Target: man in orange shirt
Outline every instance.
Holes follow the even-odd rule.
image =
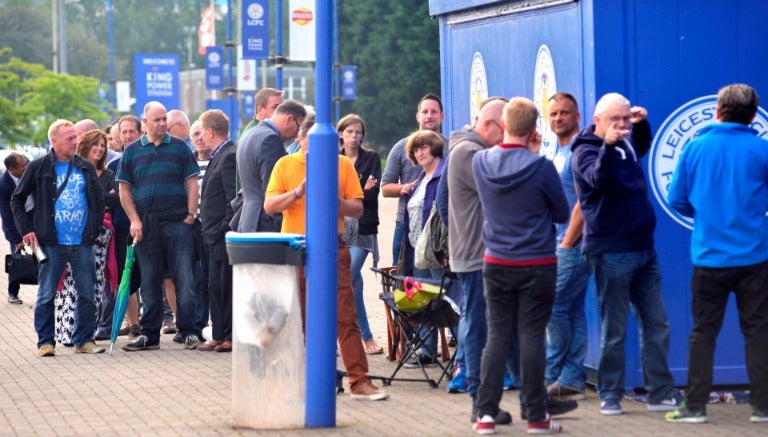
[[[349,250],[341,237],[344,227],[344,216],[359,218],[363,212],[362,198],[363,192],[353,165],[348,158],[339,155],[339,210],[337,230],[339,235],[338,254],[338,306],[337,337],[341,356],[348,374],[352,399],[367,400],[383,400],[388,398],[388,394],[378,389],[367,376],[368,364],[357,321],[350,267],[351,259]],[[275,165],[267,187],[264,208],[267,214],[283,213],[281,231],[285,233],[306,234],[305,216],[306,210],[306,202],[304,197],[306,185],[306,156],[308,144],[308,132],[314,124],[314,114],[309,114],[300,127],[297,139],[301,147],[299,152],[280,158]],[[299,276],[300,298],[303,321],[306,313],[306,288],[303,268],[299,268]]]

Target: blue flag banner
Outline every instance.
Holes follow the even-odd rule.
[[[255,111],[255,102],[254,95],[250,93],[246,93],[243,98],[243,102],[244,116],[249,119],[254,117]]]
[[[242,59],[269,59],[269,2],[266,0],[243,0],[242,5],[242,33],[241,37],[243,49],[242,54]]]
[[[206,48],[206,89],[211,90],[222,90],[224,81],[223,77],[224,73],[223,66],[223,48],[220,46],[211,46]]]
[[[341,65],[342,87],[342,96],[341,96],[343,100],[356,100],[356,73],[357,67],[354,65]]]
[[[179,108],[179,54],[145,54],[139,53],[134,55],[135,78],[134,76],[136,102],[134,112],[141,118],[144,107],[149,101],[157,101],[163,104],[168,110]]]

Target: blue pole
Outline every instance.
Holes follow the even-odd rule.
[[[306,313],[306,343],[307,355],[306,378],[306,427],[335,427],[336,335],[337,316],[338,202],[338,136],[331,122],[332,85],[331,20],[331,0],[318,0],[316,4],[317,12],[316,45],[316,123],[309,135],[307,182],[307,308],[317,309]]]
[[[275,16],[276,18],[276,39],[275,46],[276,54],[275,58],[276,68],[276,89],[281,90],[283,89],[283,67],[282,26],[282,6],[283,0],[276,0]]]
[[[230,92],[228,93],[229,113],[232,118],[230,121],[230,138],[235,139],[236,140],[240,122],[239,117],[235,117],[237,101],[235,97],[236,89],[236,85],[233,80],[233,65],[235,61],[234,50],[234,44],[232,38],[232,0],[227,0],[227,38],[228,70],[228,81]]]
[[[116,101],[116,87],[115,76],[114,53],[114,41],[113,18],[113,7],[112,0],[107,0],[108,18],[108,24],[109,56],[110,84],[110,101],[114,109],[117,106]]]
[[[332,0],[333,6],[333,50],[334,62],[333,67],[334,98],[335,116],[333,121],[336,122],[341,119],[340,112],[340,103],[341,99],[339,74],[340,68],[339,58],[338,21],[338,0]]]

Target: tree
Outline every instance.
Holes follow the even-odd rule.
[[[39,128],[32,131],[32,141],[38,143],[44,142],[47,134],[47,127],[58,118],[66,118],[74,122],[86,118],[93,119],[102,126],[109,121],[109,115],[100,108],[105,108],[107,104],[100,96],[99,92],[100,84],[97,78],[64,74],[57,74],[46,70],[40,76],[30,79],[26,83],[30,91],[21,98],[22,108],[27,114],[31,114],[30,125]]]
[[[26,80],[35,77],[45,71],[45,67],[38,64],[26,63],[15,57],[10,57],[11,50],[3,47],[0,51],[0,142],[7,143],[17,143],[28,139],[28,115],[25,109],[21,107],[20,100],[27,91]],[[2,62],[3,58],[8,60]]]
[[[76,121],[86,117],[104,123],[108,120],[108,114],[101,108],[106,108],[106,103],[100,96],[99,89],[101,85],[97,78],[63,74],[55,74],[42,65],[25,62],[18,58],[11,56],[11,50],[7,49],[0,49],[0,137],[2,141],[12,143],[25,142],[42,143],[46,141],[47,128],[55,119],[64,118]]]
[[[367,143],[380,146],[384,153],[398,140],[417,128],[415,119],[416,105],[421,96],[428,92],[440,94],[440,72],[438,23],[429,17],[427,2],[384,2],[372,0],[362,0],[353,2],[339,2],[339,33],[340,63],[345,64],[354,64],[358,66],[357,88],[357,100],[342,104],[343,111],[360,113],[366,120],[368,129]]]

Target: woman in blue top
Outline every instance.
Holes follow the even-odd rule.
[[[401,191],[401,195],[406,197],[406,208],[404,220],[404,241],[406,261],[406,274],[419,278],[429,278],[440,279],[442,274],[440,269],[421,270],[414,266],[414,248],[421,233],[430,215],[436,197],[438,184],[446,163],[443,158],[444,140],[440,134],[430,130],[420,130],[410,135],[405,146],[405,153],[411,161],[422,168],[422,172],[414,182],[404,185]],[[408,368],[414,368],[420,366],[415,360],[420,360],[422,366],[436,366],[437,344],[436,332],[426,341],[420,357],[404,366]]]

